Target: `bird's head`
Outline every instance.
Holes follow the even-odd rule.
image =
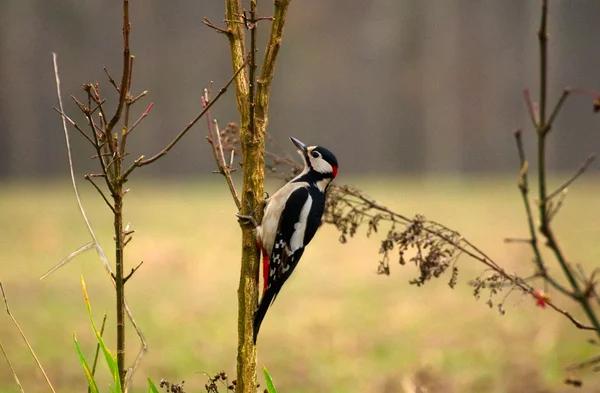
[[[338,172],[338,162],[334,154],[326,148],[319,146],[306,146],[303,142],[291,136],[290,139],[298,149],[298,152],[302,157],[304,161],[305,167],[303,172],[314,172],[323,178],[333,180],[336,176]]]

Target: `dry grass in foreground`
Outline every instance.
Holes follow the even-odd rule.
[[[415,384],[427,386],[430,392],[484,392],[564,391],[562,367],[594,354],[596,348],[586,343],[587,334],[574,328],[566,319],[534,306],[530,299],[509,298],[504,316],[485,305],[485,299],[475,301],[466,282],[481,272],[480,266],[463,259],[457,289],[451,290],[444,279],[418,288],[407,284],[414,275],[413,267],[392,265],[391,277],[377,276],[377,239],[354,238],[345,245],[337,243],[338,233],[324,226],[263,325],[258,362],[267,365],[281,392],[408,392]],[[171,183],[160,180],[131,184],[130,204],[124,218],[138,233],[129,247],[130,263],[145,261],[126,294],[150,345],[133,390],[144,389],[144,376],[186,381],[187,390],[198,391],[207,379],[200,373],[235,369],[236,339],[236,294],[239,270],[238,227],[227,191],[217,178]],[[93,253],[86,254],[41,282],[36,279],[75,248],[88,240],[67,183],[35,185],[19,182],[0,186],[0,224],[4,241],[0,253],[0,276],[11,299],[11,305],[59,392],[79,390],[86,386],[71,340],[73,329],[90,355],[94,348],[78,282],[83,273],[96,315],[113,308],[112,291],[99,260]],[[527,234],[515,178],[356,180],[365,191],[393,209],[411,216],[417,212],[455,228],[512,270],[527,274],[531,255],[527,245],[505,245],[502,239]],[[591,175],[573,187],[555,227],[566,251],[580,262],[598,260],[600,249],[580,248],[600,237],[597,213],[588,209],[596,205],[600,187]],[[40,391],[43,382],[5,315],[0,318],[0,335],[27,391]],[[109,252],[111,223],[101,202],[89,191],[82,196],[90,218]],[[16,392],[6,366],[0,367],[0,393]],[[584,374],[584,391],[592,392],[600,377]]]

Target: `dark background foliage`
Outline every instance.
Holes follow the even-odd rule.
[[[538,21],[538,1],[501,1],[341,0],[333,1],[305,0],[292,4],[271,101],[270,132],[281,141],[291,134],[309,143],[334,147],[346,173],[450,171],[459,172],[514,170],[516,160],[512,129],[529,125],[521,98],[523,87],[537,88],[537,47],[534,39]],[[81,83],[99,80],[107,93],[110,89],[101,67],[106,66],[115,77],[120,74],[120,10],[109,1],[5,0],[0,5],[0,177],[63,175],[67,168],[58,114],[51,109],[56,104],[50,52],[59,54],[64,94],[82,96]],[[132,2],[132,54],[137,55],[133,91],[150,90],[146,103],[155,102],[154,110],[136,135],[133,154],[154,154],[199,112],[201,92],[211,79],[219,87],[232,73],[226,40],[201,24],[203,16],[218,24],[223,18],[223,4],[219,1],[175,1],[149,0]],[[596,41],[600,33],[600,6],[597,1],[556,1],[550,20],[550,102],[554,102],[565,86],[596,89],[599,81],[600,59]],[[578,97],[568,102],[556,125],[560,129],[550,143],[550,169],[573,169],[588,153],[598,150],[598,137],[590,98]],[[172,176],[209,172],[214,164],[202,131],[195,132],[160,164],[145,172]],[[223,123],[237,120],[233,96],[230,91],[212,112]],[[84,171],[92,167],[83,150],[76,148],[85,141],[75,138],[76,165]],[[68,102],[67,113],[78,113],[73,103]],[[259,10],[262,16],[271,13],[270,7]],[[560,155],[552,154],[560,145]],[[135,109],[144,111],[144,103]]]

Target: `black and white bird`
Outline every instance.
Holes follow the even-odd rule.
[[[304,162],[304,169],[300,174],[286,184],[267,200],[263,218],[257,229],[257,240],[262,254],[263,292],[259,306],[254,315],[254,342],[256,342],[259,329],[268,309],[274,301],[285,282],[290,277],[298,263],[306,247],[312,239],[320,225],[325,206],[325,198],[328,187],[337,174],[338,170],[338,163],[336,157],[328,150],[319,146],[307,146],[296,138],[289,138],[295,145]]]

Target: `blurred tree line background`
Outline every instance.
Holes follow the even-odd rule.
[[[463,172],[513,171],[518,167],[512,131],[521,126],[532,132],[522,98],[523,87],[537,89],[538,57],[536,36],[539,14],[539,1],[512,0],[494,1],[468,0],[298,0],[292,3],[273,89],[270,116],[270,133],[283,142],[292,134],[310,144],[326,145],[337,153],[344,173]],[[99,80],[105,93],[111,89],[101,67],[106,66],[115,79],[121,72],[120,6],[118,2],[97,0],[0,0],[0,178],[66,175],[67,163],[59,115],[51,108],[57,104],[50,52],[58,53],[63,94],[82,97],[81,84]],[[135,0],[131,2],[132,24],[132,54],[136,55],[132,92],[149,91],[149,97],[134,107],[134,120],[151,101],[156,105],[130,142],[133,156],[155,154],[200,111],[202,90],[212,79],[216,90],[232,75],[226,38],[201,24],[203,16],[222,26],[224,3],[218,0]],[[554,103],[566,86],[598,90],[600,82],[600,2],[593,0],[553,1],[550,17],[550,103]],[[578,96],[568,101],[559,119],[549,152],[550,169],[572,169],[599,146],[598,119],[593,116],[591,97]],[[201,121],[194,131],[158,165],[143,170],[150,174],[175,176],[209,172],[215,166],[205,136],[205,121]],[[212,110],[222,126],[238,120],[232,90]],[[78,173],[94,169],[85,140],[73,132]],[[66,111],[83,125],[85,121],[71,100]],[[260,1],[259,14],[268,16],[272,8],[269,1]],[[261,22],[260,32],[264,38],[270,22]]]

